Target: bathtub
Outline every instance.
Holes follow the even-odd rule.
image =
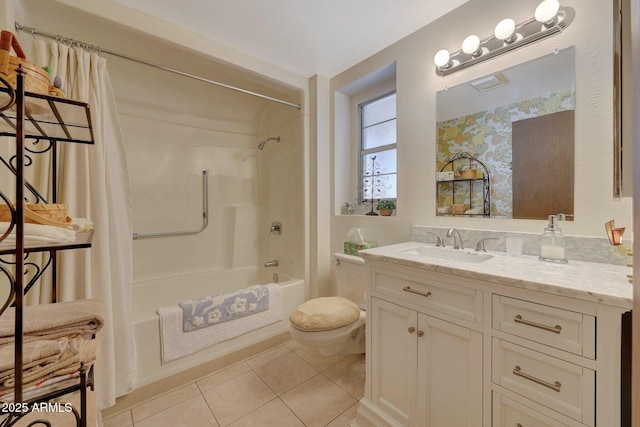
[[[156,311],[161,307],[178,304],[182,301],[234,291],[264,282],[259,277],[265,275],[264,269],[256,267],[248,267],[239,269],[208,272],[139,282],[134,284],[133,293],[133,327],[137,353],[138,386],[141,387],[258,343],[281,334],[289,330],[288,314],[305,300],[305,281],[290,278],[280,273],[278,283],[283,289],[283,320],[176,360],[161,364],[161,351],[159,317]]]

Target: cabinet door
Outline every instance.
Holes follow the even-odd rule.
[[[416,341],[417,325],[417,312],[376,298],[372,298],[371,317],[371,345],[372,395],[373,404],[403,425],[408,427],[410,418],[412,418],[410,400],[415,397],[416,383],[416,359],[417,345]]]
[[[482,427],[483,364],[482,333],[428,316],[419,313],[418,318],[417,346],[418,350],[418,374],[417,413],[416,422],[410,423],[416,426],[439,427]]]

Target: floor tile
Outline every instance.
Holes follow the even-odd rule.
[[[166,427],[187,426],[210,427],[217,427],[219,426],[204,399],[201,395],[198,395],[162,411],[139,422],[135,422],[135,427]]]
[[[208,376],[204,377],[196,382],[196,383],[202,392],[206,390],[224,383],[237,377],[240,375],[250,371],[251,369],[244,361],[219,371]]]
[[[259,366],[253,370],[255,371],[277,395],[279,395],[300,384],[317,374],[319,372],[295,354],[290,352],[290,353]]]
[[[318,374],[296,387],[281,396],[283,401],[303,422],[308,427],[323,427],[341,414],[350,407],[356,403],[356,399],[328,379],[323,374]]]
[[[171,407],[192,397],[200,395],[200,391],[195,384],[190,384],[153,399],[131,409],[134,423],[136,423],[136,427],[138,422],[148,417]]]
[[[284,345],[292,351],[294,352],[300,349],[305,348],[310,348],[306,346],[305,346],[298,342],[294,340],[287,341]]]
[[[298,349],[293,352],[300,357],[316,369],[322,371],[334,365],[338,362],[342,360],[348,356],[342,354],[331,356],[324,356],[319,353],[316,348],[305,347]]]
[[[225,383],[209,389],[202,393],[221,426],[226,426],[255,410],[276,397],[269,387],[260,379],[257,374],[252,371],[243,374],[236,378]]]
[[[129,410],[122,413],[108,418],[103,421],[103,427],[129,427],[133,425],[133,421],[131,411]]]
[[[273,349],[260,353],[249,359],[246,362],[250,367],[255,369],[256,367],[275,359],[292,352],[286,345],[282,345]]]
[[[327,377],[358,400],[364,396],[365,361],[364,354],[353,354],[340,361],[322,372]]]
[[[325,427],[345,427],[350,426],[353,421],[355,420],[356,416],[357,409],[359,404],[357,403],[349,408],[338,417],[331,422]]]
[[[254,427],[258,426],[267,427],[305,427],[301,420],[278,398],[276,398],[244,417],[230,425],[230,427]]]

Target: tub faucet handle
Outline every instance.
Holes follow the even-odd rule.
[[[278,265],[278,260],[270,260],[272,261],[267,261],[264,265],[264,267],[277,267]]]

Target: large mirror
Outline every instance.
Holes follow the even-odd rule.
[[[552,214],[564,214],[568,220],[573,220],[574,182],[574,114],[576,102],[575,83],[575,50],[571,47],[460,85],[437,92],[437,134],[436,157],[437,215],[455,215],[523,219],[545,219]]]

